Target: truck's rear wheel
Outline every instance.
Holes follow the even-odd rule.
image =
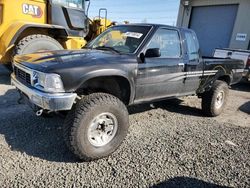
[[[221,114],[225,106],[227,100],[229,88],[228,90],[228,84],[223,81],[217,80],[209,91],[204,93],[202,97],[202,109],[205,114],[209,116],[213,117],[217,116]]]
[[[126,136],[129,127],[128,112],[126,106],[117,98],[111,95],[103,93],[97,93],[84,97],[68,115],[65,121],[64,128],[64,135],[65,141],[67,145],[73,152],[76,155],[82,160],[87,161],[93,160],[105,157],[109,155],[113,152],[119,147]]]
[[[59,42],[52,38],[48,36],[39,34],[34,34],[36,35],[31,35],[26,37],[19,41],[15,48],[14,53],[14,55],[28,54],[40,51],[55,50],[59,50],[63,49],[63,48]]]

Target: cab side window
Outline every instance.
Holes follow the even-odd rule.
[[[199,59],[199,51],[198,53],[199,46],[198,41],[195,35],[190,32],[185,32],[185,36],[188,50],[189,60],[191,61]]]
[[[181,56],[181,47],[179,35],[177,31],[175,30],[163,29],[159,29],[154,35],[149,44],[147,48],[147,49],[154,48],[159,48],[161,52],[161,58],[177,58]]]

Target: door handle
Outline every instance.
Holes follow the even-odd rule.
[[[183,63],[178,63],[178,66],[183,66],[184,68],[185,64]]]

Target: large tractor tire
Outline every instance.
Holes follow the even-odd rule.
[[[203,94],[202,99],[202,109],[204,113],[208,116],[213,117],[217,116],[221,114],[227,102],[229,88],[227,83],[223,81],[217,80],[214,84],[212,88],[208,91]]]
[[[81,101],[78,102],[74,109],[70,111],[66,118],[63,130],[66,144],[72,152],[82,160],[85,161],[89,161],[94,160],[105,157],[109,155],[117,149],[121,144],[125,138],[127,134],[129,126],[129,121],[128,112],[126,106],[119,99],[112,95],[103,93],[95,93],[84,97]]]
[[[17,55],[28,54],[40,51],[60,50],[64,49],[63,48],[59,42],[52,38],[48,36],[39,34],[34,34],[36,35],[31,35],[26,37],[19,41],[15,48],[13,56]]]

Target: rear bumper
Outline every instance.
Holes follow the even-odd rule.
[[[75,93],[57,93],[55,94],[45,93],[33,88],[28,87],[23,84],[16,79],[14,74],[12,74],[11,77],[11,84],[15,86],[21,93],[28,97],[29,101],[30,102],[35,105],[43,109],[51,111],[57,111],[70,110],[72,107],[74,103],[77,96],[77,94]]]
[[[250,81],[250,68],[248,69],[244,69],[243,75],[243,79],[244,78],[248,81]]]
[[[242,77],[245,77],[249,75],[249,73],[250,69],[244,69],[244,71],[242,75],[244,76]]]
[[[250,82],[250,69],[249,69],[247,74],[246,77],[249,82]]]

